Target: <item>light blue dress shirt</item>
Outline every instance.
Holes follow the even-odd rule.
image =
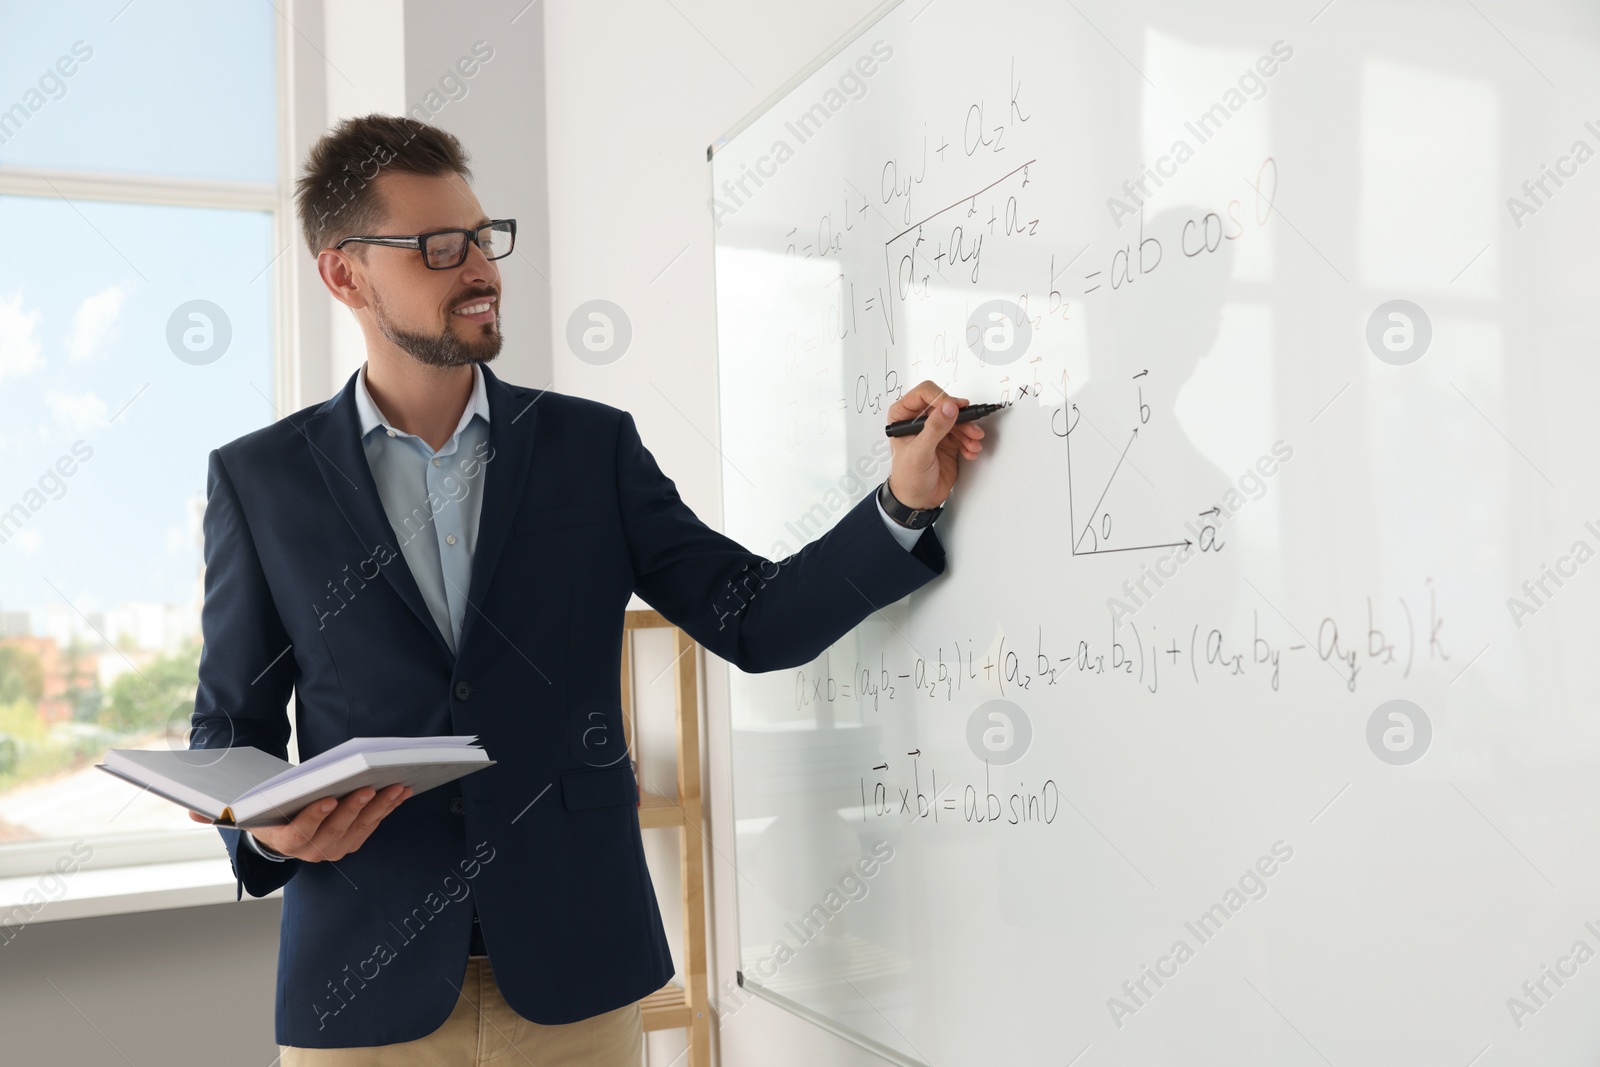
[[[355,398],[361,426],[362,444],[385,512],[399,540],[401,553],[434,619],[453,652],[457,651],[464,621],[485,476],[490,413],[482,369],[473,365],[473,391],[452,435],[436,453],[422,438],[395,428],[374,403],[367,388],[365,363],[359,372]]]
[[[401,552],[438,627],[456,653],[464,620],[481,508],[490,415],[483,373],[475,363],[472,394],[450,439],[436,452],[423,439],[394,427],[378,408],[367,389],[365,362],[358,372],[355,394],[364,450],[386,515],[400,542]],[[923,532],[899,526],[878,504],[878,511],[890,533],[902,547],[909,551]],[[253,834],[245,836],[256,853],[278,861],[286,858],[264,850]]]

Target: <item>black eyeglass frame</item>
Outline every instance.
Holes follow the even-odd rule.
[[[484,250],[479,236],[483,231],[497,227],[509,227],[510,245],[504,254],[491,256],[485,251],[486,259],[495,260],[509,255],[514,248],[516,236],[516,219],[497,219],[474,229],[446,229],[416,235],[396,236],[353,236],[342,239],[332,247],[336,250],[351,242],[416,249],[428,270],[450,270],[460,267],[467,257],[470,243]],[[428,261],[427,242],[432,238],[455,234],[465,235],[460,257],[455,263],[445,266],[435,266]]]

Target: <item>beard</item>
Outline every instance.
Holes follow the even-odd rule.
[[[482,336],[465,341],[456,334],[453,325],[447,325],[441,334],[431,335],[405,329],[397,325],[387,313],[381,298],[375,291],[373,301],[376,324],[385,338],[422,364],[437,367],[452,367],[492,361],[500,352],[503,343],[498,300],[495,305],[495,318],[492,328],[485,326]]]

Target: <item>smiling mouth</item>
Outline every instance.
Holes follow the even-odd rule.
[[[497,298],[487,298],[473,301],[454,310],[452,315],[470,322],[481,323],[489,323],[494,321],[497,304]]]

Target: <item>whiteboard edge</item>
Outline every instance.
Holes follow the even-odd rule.
[[[767,97],[731,128],[708,146],[706,156],[708,163],[712,161],[715,153],[746,128],[769,111],[800,84],[834,58],[904,0],[884,0],[879,6],[855,24],[818,57]]]
[[[799,1003],[765,988],[740,971],[736,972],[740,988],[749,989],[757,995],[807,1021],[900,1067],[930,1067],[922,1061],[910,1058],[891,1048],[843,1026]]]
[[[734,868],[732,907],[733,912],[735,945],[742,945],[742,924],[737,866],[738,846],[735,752],[734,751],[732,666],[727,660],[703,655],[699,660],[705,667],[701,688],[704,692],[705,707],[704,726],[706,753],[709,757],[711,740],[710,718],[712,713],[709,679],[713,664],[720,670],[728,720],[728,807],[733,840]],[[709,221],[712,252],[711,258],[712,328],[711,348],[713,401],[717,425],[715,494],[716,504],[716,529],[728,537],[728,521],[726,513],[726,469],[728,461],[722,449],[725,425],[722,405],[721,358],[721,318],[719,314],[719,290],[717,282],[717,225],[713,213]],[[715,198],[715,171],[708,160],[707,177],[711,204]],[[739,966],[743,960],[736,960],[735,971],[736,981],[743,982]],[[707,857],[713,861],[711,883],[715,894],[715,858]],[[710,765],[709,758],[702,764],[703,768]]]

